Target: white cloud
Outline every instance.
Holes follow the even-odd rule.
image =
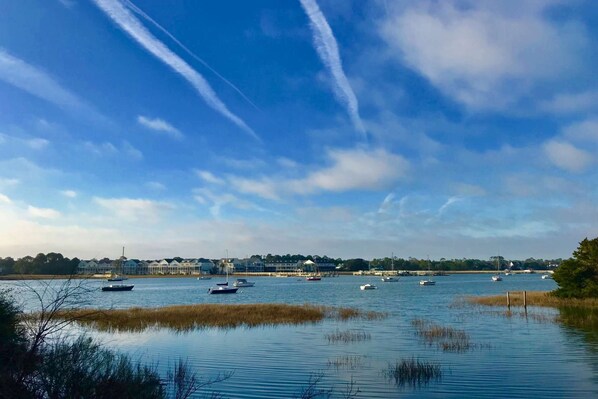
[[[129,220],[140,220],[155,221],[159,220],[164,212],[175,208],[171,204],[144,199],[118,198],[106,198],[94,197],[93,201],[110,212],[114,213],[117,217]]]
[[[39,208],[29,205],[27,209],[28,214],[33,217],[37,218],[50,219],[55,219],[60,218],[61,214],[60,212],[50,208]]]
[[[335,95],[346,109],[356,130],[365,136],[365,129],[359,114],[358,102],[353,90],[344,72],[337,42],[329,25],[326,19],[315,0],[300,0],[303,7],[310,20],[310,24],[313,34],[313,38],[318,55],[331,74],[333,79],[333,87]]]
[[[208,171],[204,170],[195,170],[196,175],[204,181],[211,184],[220,184],[218,185],[224,184],[224,180],[217,177],[215,175]]]
[[[76,192],[73,190],[65,190],[61,191],[62,194],[63,195],[68,198],[73,198],[77,197],[77,192]]]
[[[0,187],[3,187],[14,186],[20,183],[20,180],[15,178],[4,178],[0,177]]]
[[[563,134],[567,139],[583,142],[589,142],[598,143],[598,119],[589,119],[587,120],[570,125],[563,129]]]
[[[358,149],[328,151],[328,156],[332,162],[331,166],[311,173],[303,179],[290,182],[290,189],[296,193],[307,194],[321,190],[339,192],[353,190],[372,190],[387,187],[405,175],[409,167],[409,162],[400,156],[390,153],[383,149],[368,150]]]
[[[540,108],[548,112],[553,113],[566,114],[583,113],[598,109],[598,91],[584,91],[586,92],[574,93],[559,93],[549,100],[540,103]]]
[[[569,21],[558,23],[545,17],[551,2],[530,2],[513,4],[509,2],[489,2],[466,0],[462,1],[426,1],[416,2],[410,7],[397,6],[381,24],[380,32],[394,56],[420,73],[447,95],[473,109],[502,109],[520,100],[538,83],[556,81],[578,70],[588,41],[583,28]]]
[[[550,140],[544,144],[543,148],[546,155],[553,164],[560,168],[570,172],[581,172],[588,168],[588,167],[593,161],[591,154],[585,151],[580,149],[569,143],[564,141]]]
[[[140,115],[137,118],[138,123],[146,127],[147,128],[157,132],[164,133],[168,136],[174,139],[179,140],[183,139],[183,134],[176,128],[169,123],[159,118],[155,118],[153,119]]]
[[[25,143],[31,148],[36,150],[40,150],[43,149],[49,145],[49,141],[45,139],[39,138],[33,138],[35,139],[31,139],[25,140]]]
[[[0,202],[7,204],[10,204],[12,202],[9,197],[1,193],[0,194]]]
[[[12,55],[0,48],[0,79],[39,98],[43,99],[60,107],[78,113],[85,112],[91,115],[98,116],[95,112],[90,109],[84,102],[75,95],[64,88],[45,72]]]
[[[106,155],[113,155],[118,153],[118,149],[110,142],[106,142],[99,144],[87,141],[83,143],[85,149],[99,156]]]
[[[279,195],[277,191],[282,188],[279,183],[269,178],[254,179],[235,177],[229,177],[230,188],[237,190],[236,191],[248,194],[256,195],[263,198],[273,200],[279,200]]]
[[[255,139],[259,139],[255,132],[240,118],[229,110],[216,94],[206,80],[186,62],[168,48],[165,44],[154,37],[132,13],[120,2],[116,0],[94,0],[97,6],[105,13],[124,31],[151,54],[167,65],[191,84],[191,85],[205,102],[209,106],[231,121]]]
[[[123,150],[123,151],[127,156],[136,160],[140,160],[143,159],[143,153],[138,149],[134,147],[129,143],[125,141],[124,141],[122,146]]]

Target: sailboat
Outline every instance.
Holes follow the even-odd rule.
[[[112,274],[107,280],[109,282],[121,282],[128,279],[123,272],[123,263],[125,259],[124,252],[124,246],[122,255],[116,263],[116,272]],[[131,284],[110,284],[102,286],[101,291],[131,291],[135,286]]]
[[[492,281],[497,282],[502,281],[502,278],[499,273],[500,267],[500,257],[498,256],[496,257],[497,263],[497,272],[496,274],[492,276]]]
[[[228,287],[228,263],[225,268],[226,272],[226,282],[224,283],[217,283],[217,287],[211,287],[208,289],[208,293],[211,294],[232,294],[237,292],[239,288],[237,287]],[[228,255],[227,257],[227,264],[228,262]]]
[[[434,281],[430,279],[422,279],[424,280],[420,280],[419,284],[423,286],[428,286],[435,285],[435,281]],[[428,256],[428,275],[432,274],[431,273],[430,266],[430,261]]]
[[[391,270],[393,275],[391,276],[385,276],[381,278],[382,282],[398,282],[399,278],[394,276],[394,254],[392,254],[391,259]]]

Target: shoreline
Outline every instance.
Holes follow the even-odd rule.
[[[6,275],[0,275],[0,281],[15,281],[38,280],[67,279],[80,279],[101,280],[106,279],[110,275],[59,275],[37,274],[26,275],[16,274],[10,274]],[[399,275],[399,277],[421,277],[425,276],[444,277],[454,274],[458,275],[463,274],[482,274],[491,275],[496,274],[496,271],[488,270],[466,270],[464,271],[442,271],[438,272],[418,271],[408,271],[411,275]],[[276,274],[285,274],[290,278],[304,276],[287,273],[264,272],[250,273],[240,272],[242,273],[229,274],[229,277],[277,277]],[[168,275],[157,275],[127,275],[128,279],[151,278],[191,278],[195,279],[201,276],[196,274],[190,275],[180,275],[176,274]],[[364,277],[368,276],[373,277],[378,277],[382,275],[394,275],[398,272],[385,271],[371,272],[364,271],[364,273],[355,275],[356,272],[337,272],[338,275],[345,276],[349,276]],[[547,270],[542,270],[531,273],[522,271],[510,271],[514,274],[540,274],[551,272]],[[218,278],[225,275],[208,275],[204,277]],[[433,274],[435,273],[443,273],[441,274]]]

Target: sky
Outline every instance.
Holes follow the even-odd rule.
[[[127,257],[146,259],[180,256],[214,258],[274,254],[326,255],[335,258],[487,258],[497,254],[509,259],[568,258],[582,239],[598,237],[598,3],[590,0],[442,0],[344,0],[217,0],[22,0],[0,2],[0,257],[19,257],[51,252],[84,259],[120,256],[123,245]]]

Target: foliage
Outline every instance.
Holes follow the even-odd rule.
[[[555,272],[553,276],[559,287],[555,292],[555,295],[566,298],[598,298],[598,237],[591,240],[585,238],[574,252],[572,258],[565,260]]]
[[[201,388],[229,378],[230,373],[200,382],[195,373],[191,373],[185,363],[181,362],[168,374],[166,379],[161,379],[155,368],[134,363],[128,356],[118,354],[103,348],[86,337],[68,337],[63,329],[76,319],[60,319],[56,316],[65,308],[80,301],[86,288],[69,280],[59,285],[48,283],[41,291],[35,293],[40,302],[41,311],[34,318],[24,314],[16,305],[8,290],[0,291],[0,398],[130,398],[158,398],[173,397],[179,399],[187,398]]]

